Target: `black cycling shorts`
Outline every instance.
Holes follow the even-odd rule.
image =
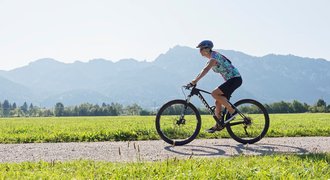
[[[240,77],[235,77],[233,78],[232,78],[228,80],[224,83],[218,87],[224,94],[222,95],[224,96],[229,100],[232,94],[237,88],[241,86],[242,82],[242,78]]]

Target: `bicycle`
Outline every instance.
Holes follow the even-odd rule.
[[[164,141],[174,146],[179,146],[187,144],[196,138],[200,131],[201,127],[201,117],[198,109],[190,102],[191,98],[196,94],[217,123],[224,129],[225,128],[231,137],[238,142],[245,144],[252,144],[257,142],[265,136],[268,130],[270,124],[269,115],[265,107],[257,101],[252,99],[242,99],[233,104],[228,101],[228,103],[239,113],[233,120],[229,121],[229,112],[223,107],[221,112],[222,118],[218,119],[215,115],[215,106],[210,106],[204,98],[201,92],[208,94],[212,94],[209,92],[195,87],[197,86],[187,86],[189,85],[181,87],[184,94],[184,89],[191,90],[185,100],[181,99],[175,99],[164,104],[157,113],[155,123],[158,134]]]

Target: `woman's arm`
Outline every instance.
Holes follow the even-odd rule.
[[[210,59],[212,60],[209,60],[205,67],[203,69],[198,75],[191,83],[194,85],[196,85],[198,81],[204,77],[212,67],[216,65],[217,61],[214,59]]]

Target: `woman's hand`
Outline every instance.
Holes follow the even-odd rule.
[[[196,82],[198,81],[195,80],[191,81],[192,86],[193,85],[196,85],[198,83]]]
[[[192,84],[192,82],[189,83],[185,86],[183,86],[187,89],[189,89],[196,86],[196,84]]]

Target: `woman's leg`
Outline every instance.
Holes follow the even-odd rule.
[[[232,106],[228,103],[228,99],[224,96],[223,97],[224,93],[218,88],[217,88],[212,92],[212,96],[216,101],[217,102],[220,104],[223,104],[229,112],[230,114],[231,112],[231,114],[235,112],[235,111]],[[221,109],[220,110],[221,112]]]
[[[232,114],[235,112],[235,111],[231,105],[228,102],[227,96],[229,97],[242,83],[242,78],[240,77],[235,77],[231,79],[230,79],[221,85],[212,92],[212,95],[215,100],[224,105],[231,115]],[[224,96],[225,94],[226,96]]]
[[[221,113],[222,108],[222,104],[218,101],[215,101],[216,108],[215,109],[215,115],[219,121],[222,118]],[[214,133],[215,131],[219,131],[223,129],[224,127],[223,128],[220,124],[216,123],[214,126],[207,130],[206,131],[210,133]]]
[[[222,105],[219,101],[216,100],[215,103],[216,108],[215,109],[215,114],[218,119],[219,119],[223,118],[221,117]]]

